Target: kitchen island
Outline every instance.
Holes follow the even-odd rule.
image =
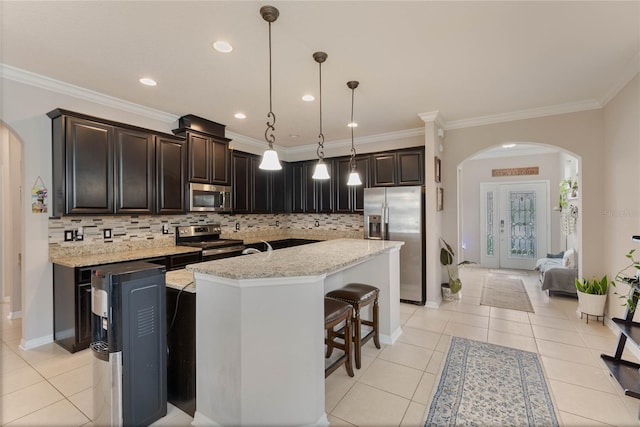
[[[379,305],[380,341],[390,345],[401,335],[399,308],[399,252],[403,242],[350,239],[338,239],[275,251],[190,265],[188,269],[193,271],[197,289],[196,312],[196,390],[197,402],[193,425],[251,426],[258,425],[296,426],[329,424],[325,413],[324,386],[324,294],[351,282],[367,283],[380,288]]]

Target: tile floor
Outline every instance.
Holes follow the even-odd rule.
[[[482,285],[490,271],[468,265],[460,272],[464,284],[462,300],[454,302],[444,302],[438,310],[401,304],[402,335],[397,343],[377,350],[370,341],[363,350],[363,365],[354,378],[349,378],[343,368],[338,369],[326,381],[326,410],[332,426],[421,426],[452,335],[513,347],[539,353],[561,425],[570,426],[640,426],[637,417],[640,401],[623,395],[619,386],[610,376],[599,358],[601,352],[613,353],[618,337],[607,327],[591,321],[588,325],[576,314],[577,300],[563,297],[549,297],[539,289],[536,276],[532,273],[522,275],[536,314],[479,305]],[[74,426],[91,425],[91,359],[87,350],[71,355],[53,343],[28,351],[19,350],[20,320],[7,320],[7,304],[1,304],[2,314],[0,425],[47,426]],[[161,426],[188,426],[192,418],[170,405],[167,416],[153,425]],[[627,358],[636,359],[628,352]]]

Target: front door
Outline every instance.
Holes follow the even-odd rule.
[[[534,269],[536,260],[546,253],[548,248],[549,234],[548,220],[549,216],[549,182],[525,182],[504,184],[481,183],[481,262],[483,266],[494,268]]]

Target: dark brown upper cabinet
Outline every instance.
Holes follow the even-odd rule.
[[[156,212],[160,214],[181,214],[186,212],[186,169],[187,147],[184,141],[163,137],[156,137]]]
[[[52,120],[52,216],[81,214],[86,215],[125,214],[130,215],[164,213],[184,213],[186,150],[183,139],[174,136],[64,110],[58,109],[47,114]]]
[[[116,172],[115,176],[116,194],[115,214],[132,214],[137,215],[154,213],[155,171],[155,137],[148,133],[126,129],[116,128],[116,143],[115,147],[116,161]]]
[[[251,213],[251,171],[252,155],[246,153],[234,152],[232,156],[232,192],[233,202],[232,204],[234,213]]]
[[[305,212],[306,200],[306,169],[303,162],[295,162],[290,165],[291,171],[291,201],[292,205],[291,210],[294,213],[301,213]]]
[[[230,152],[228,146],[230,140],[219,136],[212,136],[187,130],[186,135],[188,146],[188,178],[189,182],[228,185],[230,181]]]
[[[335,180],[332,159],[324,159],[329,171],[330,179],[326,180],[314,180],[312,177],[317,160],[295,162],[292,166],[292,212],[318,213],[327,213],[332,212],[334,200],[333,189],[333,181]]]
[[[371,185],[375,187],[386,186],[424,185],[424,149],[420,148],[418,149],[409,149],[390,152],[376,153],[371,155],[372,167],[372,181]]]
[[[335,185],[335,212],[343,212],[347,213],[354,212],[362,212],[364,208],[363,201],[364,191],[369,185],[370,156],[357,156],[355,159],[356,165],[356,169],[360,176],[363,185],[355,186],[348,186],[347,183],[350,172],[350,157],[346,157],[334,159],[334,168],[336,176]]]
[[[58,115],[52,120],[53,140],[53,177],[52,214],[56,216],[78,214],[110,214],[114,212],[114,159],[115,131],[113,126],[81,118]]]

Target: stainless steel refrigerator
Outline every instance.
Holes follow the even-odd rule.
[[[400,251],[400,301],[423,305],[426,301],[425,235],[424,214],[424,186],[407,186],[407,187],[369,188],[364,188],[364,226],[366,239],[379,239],[399,241],[405,242]]]

